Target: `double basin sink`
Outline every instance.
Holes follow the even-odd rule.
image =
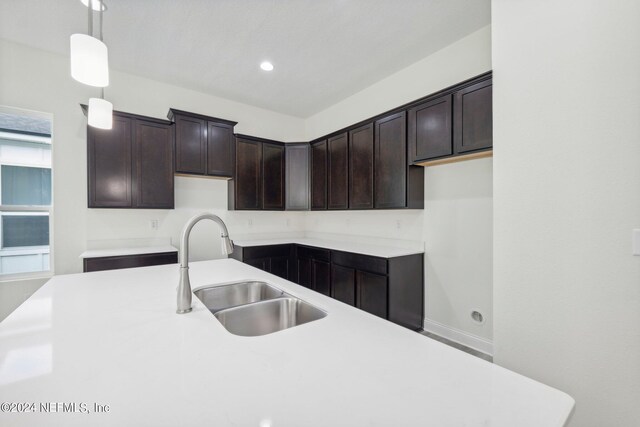
[[[268,334],[324,318],[327,313],[304,301],[290,295],[283,291],[264,282],[258,281],[245,281],[223,285],[206,287],[195,290],[194,293],[200,300],[230,333],[242,336],[258,336]]]

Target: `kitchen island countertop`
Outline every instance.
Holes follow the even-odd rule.
[[[74,403],[76,411],[43,411],[41,406],[30,412],[0,412],[0,426],[112,426],[259,426],[263,427],[362,426],[462,426],[521,427],[564,426],[575,404],[567,394],[260,270],[231,259],[190,263],[192,288],[250,279],[265,281],[328,312],[325,318],[264,336],[246,337],[230,334],[195,296],[192,313],[176,315],[177,264],[61,276],[55,276],[0,324],[0,401],[31,404]]]

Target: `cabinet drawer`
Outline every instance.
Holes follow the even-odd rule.
[[[338,251],[332,251],[332,263],[356,269],[384,275],[387,275],[387,259],[376,257],[371,256]]]
[[[84,272],[89,272],[98,271],[119,269],[140,267],[178,263],[178,252],[168,252],[166,253],[142,254],[136,255],[89,258],[84,259]]]
[[[263,258],[276,257],[286,257],[290,256],[291,250],[291,245],[287,244],[281,245],[269,245],[265,246],[245,247],[243,249],[243,261],[251,259]]]
[[[330,252],[329,250],[313,248],[309,247],[301,246],[297,246],[297,252],[298,258],[303,258],[316,259],[322,261],[329,262],[330,258]]]

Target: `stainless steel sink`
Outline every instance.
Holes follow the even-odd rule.
[[[225,285],[206,287],[197,290],[193,292],[212,313],[228,308],[281,297],[286,294],[281,290],[273,287],[264,282],[258,281],[245,281]]]
[[[325,317],[327,313],[301,300],[284,294],[288,296],[236,307],[216,312],[214,315],[229,332],[241,336],[258,336],[268,334],[314,321]]]

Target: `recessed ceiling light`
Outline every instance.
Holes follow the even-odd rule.
[[[260,64],[260,68],[265,71],[272,71],[274,68],[273,64],[267,61],[265,61]]]
[[[103,11],[106,10],[106,6],[102,1],[98,0],[91,0],[92,8],[95,11],[100,11],[100,7],[102,4],[102,9]],[[81,0],[81,1],[87,8],[90,0]]]

